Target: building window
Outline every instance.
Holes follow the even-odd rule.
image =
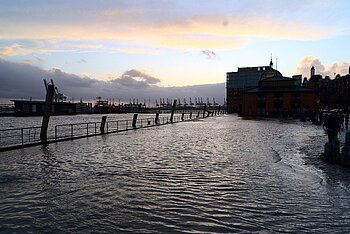
[[[283,111],[283,95],[281,94],[274,94],[273,110],[273,114],[276,116],[282,115],[281,114]]]
[[[292,94],[291,97],[291,112],[294,114],[299,114],[301,110],[301,95],[299,94]]]
[[[264,95],[257,95],[257,100],[256,104],[257,108],[257,116],[262,116],[266,115],[266,96]]]

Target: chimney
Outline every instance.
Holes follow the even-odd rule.
[[[314,76],[315,74],[315,70],[314,66],[312,66],[310,72],[310,77]]]

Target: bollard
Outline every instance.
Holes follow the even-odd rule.
[[[155,122],[155,124],[159,124],[159,113],[156,113]]]
[[[52,84],[48,84],[47,87],[46,99],[45,106],[42,123],[40,135],[40,138],[42,142],[46,142],[47,140],[47,130],[49,122],[49,120],[51,112],[52,105],[54,92],[54,85]]]
[[[173,119],[176,105],[177,101],[176,98],[173,102],[173,104],[170,118],[170,122],[173,123]]]
[[[134,114],[133,116],[132,127],[135,128],[136,128],[136,126],[138,114]]]
[[[189,119],[192,119],[192,112],[190,112]]]
[[[182,113],[181,120],[184,121],[184,113]]]
[[[107,116],[102,116],[102,118],[100,128],[100,132],[103,133],[104,133],[105,129],[106,120]]]

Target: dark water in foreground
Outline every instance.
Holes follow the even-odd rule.
[[[320,162],[317,157],[322,150],[326,137],[319,127],[297,122],[283,123],[279,121],[263,121],[243,120],[235,116],[223,116],[192,122],[188,122],[95,137],[7,152],[0,153],[0,232],[37,232],[41,233],[66,232],[92,232],[125,233],[156,232],[223,233],[248,232],[271,233],[275,232],[350,233],[350,170]]]

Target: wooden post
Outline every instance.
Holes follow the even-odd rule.
[[[46,99],[45,106],[42,123],[40,135],[40,138],[42,142],[46,142],[47,140],[47,130],[49,122],[49,120],[51,112],[52,105],[54,92],[54,86],[53,84],[49,84],[47,87]]]
[[[181,120],[184,121],[184,113],[182,113]]]
[[[176,98],[173,102],[173,104],[170,118],[170,122],[173,123],[173,119],[176,105],[177,101]]]
[[[203,114],[203,118],[205,118],[206,106],[206,104],[204,104]]]
[[[155,124],[159,124],[159,113],[156,113],[155,122]]]
[[[218,110],[218,115],[220,115],[221,105],[219,105]]]
[[[132,127],[135,128],[136,128],[136,126],[138,114],[134,114],[133,116]]]
[[[105,129],[104,131],[105,127],[106,121],[107,116],[102,116],[102,118],[100,128],[100,132],[103,133],[104,133]]]
[[[192,112],[190,112],[189,119],[192,119]]]
[[[199,118],[200,112],[201,111],[198,111],[196,119],[197,118]]]

